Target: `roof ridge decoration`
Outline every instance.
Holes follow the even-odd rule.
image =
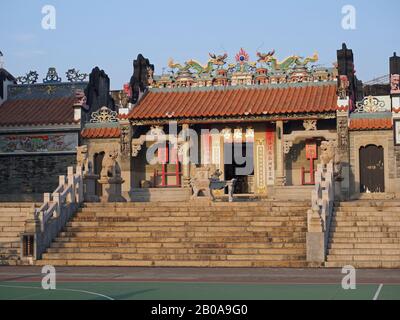
[[[354,113],[371,113],[382,112],[386,111],[385,106],[385,102],[380,100],[377,98],[373,96],[366,96],[362,101],[357,103],[356,106],[356,110],[355,108]]]
[[[17,83],[20,84],[34,84],[36,83],[39,76],[37,72],[38,71],[29,71],[25,76],[21,76],[16,78]]]
[[[105,106],[103,106],[97,111],[92,113],[90,121],[90,123],[101,123],[118,122],[118,114],[116,111],[112,111],[112,110]]]
[[[70,82],[81,82],[85,80],[88,76],[88,74],[86,73],[80,73],[80,70],[77,70],[74,68],[70,69],[66,72],[66,74],[67,80]]]
[[[209,53],[210,58],[205,65],[193,59],[188,60],[183,63],[179,63],[170,58],[167,65],[170,69],[168,77],[163,71],[162,77],[157,76],[151,87],[160,88],[189,87],[199,87],[249,85],[259,84],[280,83],[319,82],[334,80],[337,76],[337,72],[335,67],[319,67],[310,64],[316,63],[319,59],[318,53],[314,53],[312,56],[304,57],[297,55],[292,55],[281,61],[275,56],[276,51],[272,50],[266,53],[256,52],[258,59],[253,62],[245,49],[240,48],[239,52],[234,56],[235,60],[234,63],[227,63],[228,53],[218,55],[214,53]]]
[[[48,70],[46,77],[46,78],[43,79],[43,83],[47,84],[52,83],[60,83],[62,79],[59,77],[55,67],[50,67]]]

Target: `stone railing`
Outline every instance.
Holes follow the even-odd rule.
[[[59,176],[59,185],[53,193],[44,193],[44,202],[39,209],[35,209],[34,217],[25,223],[25,231],[21,236],[21,258],[24,260],[33,260],[40,259],[43,252],[49,247],[51,243],[63,228],[84,201],[84,184],[83,180],[84,174],[81,166],[77,166],[75,173],[73,167],[68,167],[68,172],[67,176]]]
[[[330,224],[333,212],[335,195],[334,164],[331,160],[327,165],[321,164],[318,165],[315,175],[315,187],[311,195],[311,208],[307,213],[308,230],[307,235],[307,260],[310,262],[324,262],[328,244]]]

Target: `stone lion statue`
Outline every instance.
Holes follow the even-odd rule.
[[[81,167],[83,171],[88,171],[90,172],[92,168],[91,163],[89,160],[88,153],[88,149],[87,145],[82,145],[84,146],[78,146],[77,149],[77,165]]]
[[[323,165],[327,165],[327,164],[335,159],[336,149],[336,145],[334,141],[322,141],[321,146],[321,154],[320,156],[321,162]]]
[[[110,151],[107,151],[102,162],[102,169],[100,175],[102,179],[105,178],[119,178],[121,175],[121,171],[119,166],[116,160],[118,157],[118,151],[114,150]]]

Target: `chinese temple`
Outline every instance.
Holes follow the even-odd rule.
[[[168,61],[168,68],[159,75],[149,60],[140,55],[133,62],[133,76],[122,90],[110,91],[110,80],[105,72],[97,67],[88,75],[71,68],[66,74],[68,80],[64,83],[55,68],[50,68],[42,83],[37,83],[38,74],[32,71],[25,76],[16,78],[4,69],[0,69],[0,201],[45,201],[37,212],[43,231],[53,215],[55,202],[60,209],[60,196],[78,188],[75,195],[66,196],[65,201],[98,208],[109,203],[161,203],[182,204],[223,203],[236,206],[268,203],[281,213],[288,203],[298,208],[307,207],[300,216],[304,218],[303,251],[297,260],[337,266],[349,257],[328,251],[331,222],[341,211],[334,206],[340,203],[355,203],[363,208],[364,201],[396,201],[400,196],[400,60],[395,53],[389,60],[390,78],[387,84],[365,85],[357,78],[353,53],[344,43],[337,53],[337,60],[329,66],[318,65],[319,55],[315,53],[307,57],[294,55],[280,61],[276,51],[248,53],[243,47],[234,55],[210,53],[204,63],[191,59],[184,62]],[[26,226],[23,241],[25,253],[29,253],[29,241],[36,241],[37,252],[31,254],[38,259],[54,239],[28,238],[32,234]],[[249,258],[232,266],[302,266],[286,259],[284,264],[256,263]],[[174,264],[152,261],[149,265],[229,266],[223,263],[214,263],[202,262]],[[63,264],[67,260],[56,254],[46,253],[47,262]],[[91,263],[77,258],[83,266]],[[41,195],[57,188],[57,193]],[[398,259],[389,266],[400,266]],[[122,265],[141,265],[128,262]]]

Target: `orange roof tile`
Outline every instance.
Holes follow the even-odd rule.
[[[103,128],[86,128],[82,130],[81,135],[82,138],[92,139],[101,138],[119,138],[121,134],[120,128],[116,127],[105,128],[101,127]]]
[[[393,126],[391,118],[361,118],[359,119],[351,119],[349,129],[352,130],[377,130],[388,129],[392,129]]]
[[[75,101],[75,97],[61,97],[63,98],[42,99],[12,100],[8,100],[0,106],[0,126],[34,125],[59,124],[64,124],[75,123],[73,105]]]
[[[273,85],[264,87],[242,88],[192,88],[184,90],[150,90],[129,114],[126,118],[137,119],[178,118],[215,117],[254,116],[295,113],[314,113],[336,111],[337,106],[336,83],[306,84],[287,86]]]

